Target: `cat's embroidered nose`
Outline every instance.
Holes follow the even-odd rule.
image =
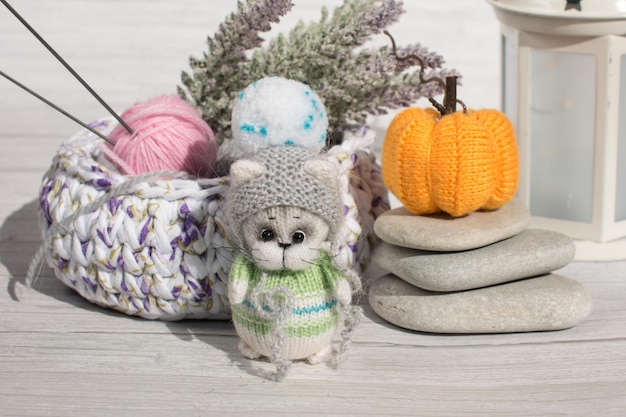
[[[282,249],[286,249],[291,246],[291,243],[283,243],[279,242],[278,244]]]

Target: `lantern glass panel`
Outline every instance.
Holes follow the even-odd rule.
[[[595,109],[596,62],[594,55],[537,50],[531,50],[531,93],[530,103],[531,107],[530,122],[531,141],[530,208],[533,216],[545,217],[587,223],[591,223],[592,218]]]
[[[621,70],[619,83],[620,87],[619,97],[618,136],[618,155],[616,188],[616,204],[615,221],[619,221],[626,220],[626,55],[621,55],[620,66]]]
[[[501,70],[502,78],[502,83],[501,87],[502,95],[502,111],[507,114],[513,125],[517,127],[517,90],[516,92],[518,74],[517,71],[518,62],[517,58],[518,48],[515,42],[516,36],[512,36],[502,35],[501,41],[502,43],[502,66]]]

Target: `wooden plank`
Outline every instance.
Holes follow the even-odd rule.
[[[272,369],[267,362],[246,360],[238,353],[236,333],[229,321],[186,321],[171,323],[138,319],[91,304],[56,279],[50,269],[45,268],[31,289],[23,282],[29,263],[41,241],[37,220],[37,194],[40,181],[59,143],[79,129],[5,82],[0,83],[0,237],[0,416],[124,416],[219,415],[438,416],[536,416],[540,415],[621,416],[626,406],[626,263],[574,263],[559,272],[582,283],[594,299],[594,310],[588,320],[572,329],[558,332],[493,335],[437,335],[405,331],[383,321],[361,300],[367,314],[355,334],[351,357],[338,369],[296,363],[285,383],[272,383],[258,376],[260,372]],[[17,0],[11,1],[116,109],[123,109],[138,100],[173,90],[190,54],[201,54],[205,39],[237,1],[166,0],[121,2],[66,0],[53,1]],[[424,6],[419,2],[404,2],[410,17],[393,27],[398,43],[421,42],[447,57],[448,65],[459,68],[466,76],[461,93],[475,107],[497,107],[499,101],[498,26],[487,3],[451,0]],[[2,69],[16,74],[88,122],[106,114],[7,13],[0,13],[0,53],[3,57]],[[301,0],[276,31],[287,31],[298,19],[317,19],[321,3],[333,7],[342,0]],[[371,121],[381,136],[392,115]],[[366,278],[374,280],[384,272],[372,266]],[[381,36],[374,44],[388,42]]]
[[[477,411],[506,412],[511,415],[576,409],[581,415],[625,406],[623,373],[616,370],[624,366],[624,340],[607,347],[591,342],[577,344],[508,346],[504,357],[500,347],[456,347],[416,348],[412,346],[377,347],[358,344],[348,361],[338,371],[297,363],[285,384],[270,383],[255,375],[267,367],[261,363],[244,360],[233,352],[234,336],[180,338],[176,335],[146,334],[136,337],[122,333],[66,333],[52,332],[46,335],[46,346],[41,345],[40,335],[15,335],[4,333],[0,353],[9,357],[3,364],[3,373],[12,383],[0,382],[0,391],[10,397],[21,392],[50,401],[56,413],[67,415],[78,405],[113,411],[121,407],[174,411],[161,401],[164,387],[176,400],[176,407],[210,392],[202,409],[212,409],[224,414],[241,412],[247,409],[263,412],[296,409],[303,414],[318,412],[320,399],[338,415],[382,415],[410,415],[414,411],[432,412],[435,404],[445,404],[448,415],[472,415]],[[221,408],[216,408],[209,398],[215,398]],[[232,392],[236,385],[240,387],[240,392]],[[25,401],[21,406],[33,406]]]

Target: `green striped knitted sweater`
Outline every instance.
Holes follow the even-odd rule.
[[[289,359],[304,359],[330,346],[333,336],[338,325],[341,305],[335,294],[335,290],[338,280],[345,278],[332,264],[328,254],[321,251],[316,264],[304,270],[297,271],[285,270],[267,271],[264,285],[255,292],[255,288],[260,284],[263,272],[241,254],[232,265],[229,278],[229,286],[240,280],[247,280],[246,294],[242,303],[231,306],[233,320],[238,333],[244,342],[257,353],[263,356],[271,356],[271,346],[276,341],[272,331],[277,311],[272,311],[264,297],[267,292],[279,286],[287,290],[293,295],[293,304],[290,313],[281,330],[285,337],[282,347],[283,354]]]

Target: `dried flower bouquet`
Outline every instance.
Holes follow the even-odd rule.
[[[179,95],[195,104],[216,134],[219,144],[230,139],[230,120],[232,103],[237,93],[250,83],[265,76],[273,75],[294,79],[309,85],[323,100],[328,111],[331,132],[341,132],[347,124],[365,125],[367,116],[384,114],[389,110],[408,106],[422,97],[429,97],[443,92],[437,83],[421,84],[418,73],[419,67],[416,60],[410,59],[399,61],[392,55],[390,47],[370,48],[362,46],[374,36],[381,33],[404,13],[402,2],[394,0],[347,0],[331,14],[323,7],[320,22],[305,23],[301,22],[287,35],[280,34],[265,44],[259,34],[271,30],[271,24],[279,21],[293,6],[290,0],[250,0],[239,3],[237,11],[231,14],[220,26],[216,34],[208,40],[208,50],[203,57],[190,59],[191,72],[182,74],[183,86],[178,88]],[[444,79],[455,71],[442,69],[443,58],[418,44],[398,48],[398,56],[417,55],[423,58],[427,78],[434,76]]]

